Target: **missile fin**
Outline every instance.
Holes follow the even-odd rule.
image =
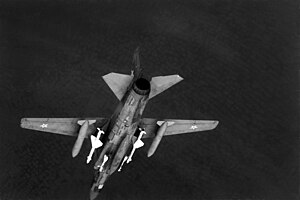
[[[139,148],[143,146],[144,146],[144,142],[143,142],[140,140],[136,141],[134,144],[135,148]]]
[[[91,139],[92,147],[94,148],[98,148],[102,146],[103,144],[100,140],[95,137],[96,136],[91,135]]]

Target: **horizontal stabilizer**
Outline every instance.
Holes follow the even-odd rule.
[[[151,85],[151,91],[149,95],[149,99],[152,98],[162,92],[166,90],[177,83],[183,80],[183,78],[178,75],[170,75],[168,76],[161,76],[153,77],[150,83]]]
[[[114,93],[119,100],[121,100],[126,92],[128,87],[130,84],[133,78],[133,76],[124,74],[114,73],[113,72],[103,76],[102,77],[107,84]]]

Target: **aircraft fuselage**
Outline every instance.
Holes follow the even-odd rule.
[[[106,141],[101,151],[100,155],[95,163],[94,168],[96,171],[96,176],[93,185],[92,189],[95,187],[101,186],[101,189],[108,176],[117,170],[124,158],[128,150],[133,144],[138,137],[134,136],[139,127],[138,127],[145,107],[148,101],[150,90],[150,84],[147,80],[142,78],[138,78],[131,84],[123,98],[120,102],[117,108],[111,118],[108,127],[106,131],[107,136]],[[101,165],[105,162],[104,166]]]

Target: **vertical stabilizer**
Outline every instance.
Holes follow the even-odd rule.
[[[138,46],[134,52],[133,59],[133,63],[134,67],[133,72],[134,76],[138,78],[141,76],[142,69],[140,65],[140,58],[139,53],[140,51]]]

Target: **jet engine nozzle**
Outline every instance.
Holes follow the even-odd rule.
[[[149,81],[144,78],[140,78],[136,80],[133,86],[133,90],[138,94],[141,95],[145,95],[149,94],[151,89],[151,85]]]

